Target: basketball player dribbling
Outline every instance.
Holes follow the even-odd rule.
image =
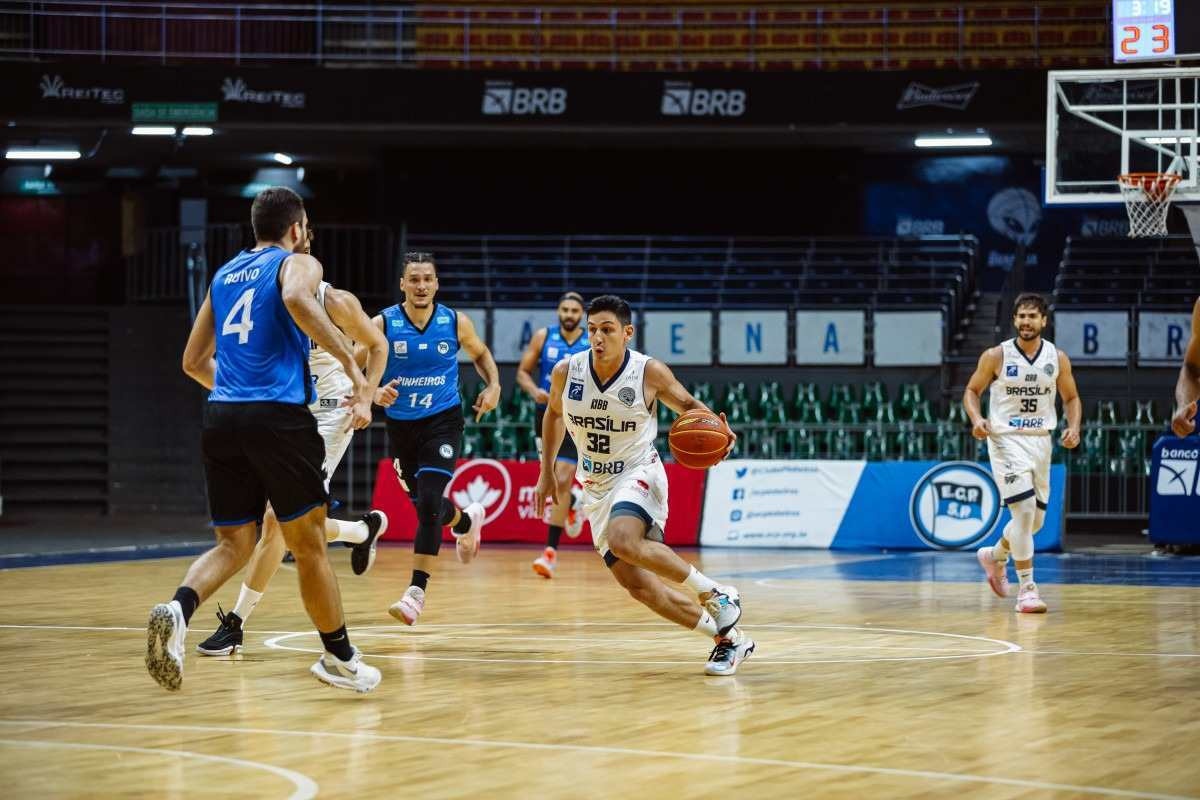
[[[1021,294],[1014,303],[1013,322],[1017,336],[985,351],[964,392],[963,405],[973,426],[972,433],[977,440],[987,440],[993,475],[1012,517],[996,546],[980,548],[977,555],[992,591],[1000,597],[1008,596],[1007,561],[1012,554],[1019,582],[1016,611],[1023,613],[1045,613],[1048,607],[1040,597],[1033,575],[1034,536],[1042,527],[1049,498],[1052,435],[1058,424],[1055,402],[1056,395],[1061,396],[1068,421],[1060,442],[1069,450],[1079,445],[1082,406],[1068,357],[1040,335],[1048,322],[1048,306],[1040,294]],[[991,385],[988,417],[981,414],[980,397]]]
[[[192,328],[182,361],[186,373],[211,390],[204,414],[202,445],[209,502],[218,544],[194,561],[173,599],[151,609],[145,663],[151,677],[171,692],[181,689],[187,625],[197,607],[246,564],[255,545],[257,527],[269,501],[296,562],[302,598],[326,651],[309,670],[322,682],[360,692],[370,691],[382,680],[380,671],[362,661],[360,652],[349,644],[337,581],[327,558],[324,527],[328,498],[323,467],[324,446],[308,404],[314,397],[307,368],[311,339],[332,355],[351,379],[349,428],[368,426],[373,389],[355,363],[352,351],[316,299],[323,272],[320,262],[302,252],[309,225],[301,197],[288,188],[272,187],[259,192],[250,212],[257,245],[240,253],[218,270]]]
[[[595,547],[616,580],[637,600],[664,618],[715,641],[704,671],[710,675],[731,675],[754,651],[756,643],[736,627],[741,615],[740,595],[733,587],[720,585],[698,571],[662,542],[668,511],[666,473],[654,445],[657,432],[656,402],[663,402],[676,413],[707,408],[684,388],[665,364],[627,347],[634,334],[630,305],[618,296],[606,295],[593,299],[587,308],[590,348],[554,365],[542,432],[543,444],[540,475],[535,494],[538,510],[557,492],[554,460],[565,434],[572,436],[580,457],[577,476],[583,487],[583,509],[591,526]],[[699,602],[663,581],[685,584],[699,598]],[[737,441],[731,432],[729,452]]]
[[[245,570],[246,575],[233,610],[225,614],[218,606],[217,616],[220,623],[216,631],[195,649],[203,656],[235,655],[243,646],[245,625],[279,567],[285,548],[281,528],[269,504],[262,526],[262,535]],[[309,370],[316,397],[308,407],[316,419],[325,450],[324,469],[326,490],[351,441],[354,431],[348,424],[349,411],[342,400],[351,390],[352,382],[336,358],[313,342],[309,354]],[[372,386],[377,386],[387,361],[387,342],[382,333],[374,327],[355,296],[321,281],[318,290],[318,302],[355,352],[356,365],[366,368],[366,380]],[[360,575],[368,571],[374,562],[378,539],[387,529],[387,519],[383,512],[372,510],[355,523],[325,518],[325,535],[328,542],[340,541],[352,545],[351,563],[353,574]],[[309,236],[297,251],[309,255],[314,237],[310,227]],[[376,390],[376,402],[385,405],[381,390]]]
[[[1183,361],[1175,392],[1176,407],[1171,424],[1173,432],[1180,437],[1186,437],[1193,434],[1196,429],[1197,402],[1200,397],[1200,298],[1194,305],[1192,317],[1192,328],[1191,337]]]
[[[589,340],[585,329],[581,327],[584,315],[583,297],[575,292],[567,292],[560,298],[557,310],[559,325],[557,329],[541,328],[534,333],[518,365],[515,382],[536,402],[535,434],[540,459],[543,444],[541,433],[553,367],[559,362],[589,348]],[[577,461],[577,454],[573,441],[567,436],[555,458],[555,472],[557,487],[550,513],[546,545],[542,554],[532,563],[533,571],[545,578],[552,578],[557,565],[557,549],[564,529],[573,539],[581,532],[583,516],[576,508],[579,494],[572,484]]]

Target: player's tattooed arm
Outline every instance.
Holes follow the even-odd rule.
[[[708,406],[694,397],[675,376],[666,364],[656,359],[649,359],[646,364],[643,380],[644,393],[647,405],[651,406],[656,399],[664,403],[669,408],[679,414],[696,409],[712,411]],[[726,456],[733,450],[736,444],[737,436],[729,426],[723,411],[719,416],[730,436],[730,442],[726,452]]]
[[[487,385],[480,393],[473,404],[477,422],[486,413],[492,410],[498,405],[501,395],[499,372],[490,350],[478,336],[472,321],[465,313],[457,312],[457,329],[460,346],[466,352],[473,362],[477,372]]]
[[[1069,358],[1065,353],[1058,351],[1058,367],[1057,390],[1067,417],[1067,426],[1062,435],[1062,445],[1068,449],[1072,449],[1079,445],[1083,409],[1082,402],[1077,388]]]
[[[212,389],[215,381],[215,334],[214,319],[211,306],[211,295],[205,297],[205,299],[197,315],[188,339],[182,361],[182,370],[207,389]]]
[[[546,339],[548,328],[541,328],[534,332],[519,362],[516,374],[516,384],[539,405],[543,405],[547,403],[548,394],[538,386],[534,379],[533,373],[537,366],[540,359],[541,351]]]
[[[997,375],[1002,359],[1001,348],[997,346],[985,350],[979,360],[976,370],[970,379],[963,395],[962,403],[972,426],[972,435],[979,440],[986,439],[991,432],[988,421],[981,413],[981,396]]]
[[[1173,432],[1178,436],[1183,437],[1194,433],[1196,429],[1195,417],[1197,410],[1197,401],[1200,397],[1200,298],[1195,304],[1192,316],[1192,335],[1181,368],[1175,392],[1176,407],[1171,424]]]
[[[569,364],[565,359],[556,364],[551,374],[551,386],[548,394],[546,411],[544,415],[541,433],[543,442],[539,478],[535,491],[535,506],[540,514],[546,504],[556,494],[555,459],[565,436],[565,426],[563,418],[562,395]]]

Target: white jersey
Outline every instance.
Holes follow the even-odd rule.
[[[657,420],[654,411],[647,407],[644,390],[644,373],[649,356],[628,349],[622,367],[606,384],[600,384],[591,368],[591,353],[589,349],[569,357],[567,377],[562,399],[564,421],[568,435],[572,437],[579,454],[577,478],[587,492],[595,496],[605,495],[619,482],[623,474],[642,466],[660,462],[655,446]]]
[[[323,410],[338,410],[344,397],[352,391],[353,383],[338,360],[314,341],[310,341],[309,370],[318,399],[308,408],[315,412]],[[325,307],[325,295],[330,283],[322,281],[318,287],[317,299],[323,311]]]
[[[1022,352],[1013,338],[1001,343],[1002,361],[999,375],[991,385],[988,418],[993,435],[1019,434],[1048,436],[1057,426],[1056,402],[1058,371],[1058,352],[1054,344],[1044,339],[1036,355],[1031,360]]]

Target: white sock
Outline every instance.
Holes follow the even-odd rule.
[[[687,586],[699,595],[711,591],[716,588],[718,584],[698,571],[693,565],[688,575],[684,582]]]
[[[1017,569],[1016,571],[1020,587],[1023,588],[1027,585],[1033,583],[1033,567],[1031,566],[1027,569]]]
[[[367,525],[364,521],[350,522],[332,519],[327,519],[327,522],[333,524],[337,531],[337,536],[330,541],[340,542],[361,543],[365,541],[370,533]]]
[[[718,628],[715,621],[707,611],[701,609],[701,614],[699,620],[693,629],[708,638],[714,637],[718,635]]]
[[[247,585],[243,584],[241,588],[237,602],[232,613],[236,614],[243,622],[247,621],[250,615],[263,595],[263,593],[252,590]]]

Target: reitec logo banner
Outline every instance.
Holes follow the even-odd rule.
[[[665,116],[708,117],[742,117],[747,109],[748,94],[745,90],[737,89],[701,88],[688,81],[665,81],[661,103],[661,114]]]
[[[482,100],[482,114],[492,116],[559,116],[566,112],[568,92],[566,88],[558,87],[528,87],[516,85],[513,81],[501,80],[491,80],[486,82]]]

